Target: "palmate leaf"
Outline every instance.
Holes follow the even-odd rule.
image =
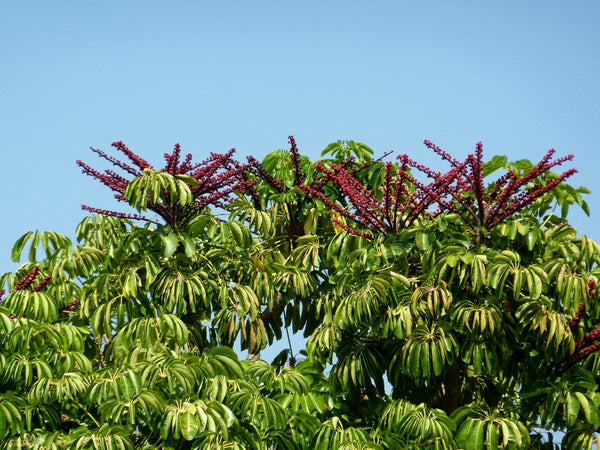
[[[209,300],[207,294],[211,289],[215,288],[215,283],[209,280],[209,276],[204,270],[197,270],[191,267],[177,267],[173,265],[166,265],[157,273],[151,286],[151,290],[155,295],[166,311],[180,315],[201,310],[209,306]]]
[[[318,280],[314,273],[306,271],[300,268],[294,267],[289,264],[282,265],[274,263],[273,268],[277,271],[274,280],[277,290],[285,294],[290,297],[301,298],[306,298],[316,289]]]
[[[16,353],[6,358],[2,358],[0,368],[1,375],[0,379],[2,383],[6,383],[12,385],[16,384],[26,388],[30,386],[36,379],[43,378],[52,378],[53,372],[48,362],[41,358],[31,358],[25,355]]]
[[[236,421],[234,414],[227,406],[215,401],[206,402],[202,400],[179,400],[176,402],[165,406],[160,427],[160,434],[162,439],[169,442],[176,441],[180,439],[191,440],[204,431],[214,432],[219,434],[226,440],[230,429]]]
[[[94,306],[97,301],[103,301],[97,296],[97,292],[91,292],[89,297],[87,293],[82,299],[81,307],[80,311],[84,316],[89,318],[90,327],[95,336],[112,336],[129,323],[130,318],[139,315],[139,306],[132,300],[119,295],[98,305]]]
[[[430,409],[425,404],[421,404],[413,408],[408,409],[404,415],[399,419],[396,426],[397,434],[410,441],[415,443],[420,448],[445,449],[458,449],[454,436],[456,426],[452,419],[447,416],[444,411],[437,409]]]
[[[66,403],[80,398],[87,389],[86,381],[80,373],[76,372],[67,372],[56,378],[42,378],[37,380],[32,386],[28,393],[28,401],[33,404],[38,404],[50,402]]]
[[[267,345],[268,339],[268,334],[263,321],[259,314],[261,303],[256,293],[250,286],[244,285],[237,283],[231,282],[226,285],[221,287],[221,301],[226,307],[217,312],[213,320],[213,325],[218,331],[221,341],[225,344],[232,345],[241,333],[241,343],[243,349],[250,349],[258,351],[262,349]]]
[[[337,347],[342,338],[342,330],[331,322],[329,323],[325,323],[313,332],[307,344],[307,351],[316,360],[323,363],[327,362],[331,362],[332,355]]]
[[[527,331],[529,335],[533,335],[537,341],[545,344],[546,349],[556,354],[572,354],[575,349],[575,340],[568,321],[563,313],[552,309],[551,302],[547,299],[543,298],[539,300],[527,300],[517,309],[516,316],[519,320],[519,324],[520,328]]]
[[[411,297],[411,310],[414,315],[420,315],[432,317],[437,317],[443,310],[447,310],[450,306],[452,302],[452,294],[447,288],[445,282],[435,283],[428,282],[416,288]]]
[[[334,417],[324,422],[315,433],[310,443],[310,449],[321,450],[338,449],[343,446],[354,445],[359,446],[369,443],[370,439],[365,431],[359,428],[345,427],[339,417]],[[369,447],[375,449],[381,447]]]
[[[3,302],[3,306],[13,314],[18,317],[24,317],[45,322],[54,322],[58,317],[58,306],[55,299],[47,293],[39,291],[33,292],[26,290],[18,290],[10,293]]]
[[[414,410],[418,406],[406,400],[402,399],[390,399],[387,403],[381,415],[381,418],[378,425],[380,430],[393,433],[398,433],[398,427],[403,417],[409,412]]]
[[[405,277],[388,270],[381,272],[366,278],[360,287],[352,288],[348,287],[348,291],[340,295],[334,317],[335,323],[342,329],[350,327],[357,327],[366,328],[393,316],[400,319],[410,320],[402,314],[402,306],[395,307],[403,302],[410,294],[410,282]],[[382,317],[382,312],[386,307],[391,308],[387,310],[386,318]]]
[[[90,334],[89,329],[85,326],[59,322],[52,325],[53,332],[52,336],[58,338],[53,343],[57,350],[84,352],[86,348],[86,344]]]
[[[151,425],[157,415],[164,411],[165,404],[161,396],[156,392],[149,391],[145,390],[127,400],[114,398],[107,400],[98,406],[98,411],[100,412],[102,421],[107,423],[120,424],[126,424],[130,426],[136,425],[140,426],[147,425]]]
[[[502,312],[498,302],[493,299],[469,299],[454,303],[449,312],[453,324],[463,332],[468,334],[492,336],[501,328],[502,320]]]
[[[295,248],[291,251],[290,260],[296,262],[305,270],[310,270],[319,266],[320,258],[320,251],[322,247],[318,236],[310,234],[302,236],[297,239]]]
[[[463,344],[461,348],[461,359],[470,366],[476,375],[484,373],[493,375],[497,373],[500,368],[499,363],[502,358],[502,349],[496,343],[474,337]]]
[[[326,409],[325,399],[323,395],[319,393],[307,392],[289,392],[277,396],[276,399],[284,409],[293,411],[298,415],[306,414],[301,417],[306,420],[310,418],[317,420],[309,420],[310,424],[319,423],[314,414],[322,414]],[[300,425],[290,419],[290,425],[300,429]],[[306,432],[307,430],[302,431]]]
[[[19,238],[13,247],[11,254],[12,260],[15,262],[19,262],[22,256],[23,251],[29,241],[31,241],[28,253],[28,259],[31,263],[37,261],[37,251],[41,243],[47,258],[51,257],[58,249],[70,249],[72,245],[71,240],[67,237],[61,234],[51,231],[46,231],[42,232],[38,231],[30,231]]]
[[[445,282],[449,284],[455,284],[463,288],[467,288],[475,293],[479,292],[486,282],[487,262],[487,256],[484,254],[480,254],[465,246],[463,242],[453,243],[445,246],[440,249],[435,249],[439,259],[434,268],[433,272],[439,282]]]
[[[342,297],[336,310],[334,318],[335,323],[343,330],[347,328],[358,327],[368,327],[379,314],[383,306],[382,302],[372,286],[366,285],[365,286]]]
[[[225,375],[232,378],[236,378],[240,379],[244,377],[243,367],[236,353],[231,348],[223,346],[210,348],[203,353],[199,360],[199,368],[201,372],[213,375]]]
[[[572,264],[562,258],[557,258],[547,263],[545,267],[549,277],[556,285],[557,294],[562,307],[566,309],[577,310],[578,306],[581,302],[585,302],[589,307],[588,296],[587,280],[576,272],[578,269]]]
[[[92,246],[85,245],[78,246],[73,250],[69,248],[58,250],[52,257],[50,261],[51,270],[53,277],[62,276],[66,278],[71,277],[87,277],[99,270],[100,266],[105,262],[106,254],[104,250]]]
[[[288,414],[276,400],[265,396],[257,389],[245,388],[231,394],[229,398],[231,407],[240,420],[248,420],[260,429],[272,429],[283,430],[287,425]]]
[[[271,236],[274,230],[272,214],[272,210],[265,211],[256,208],[250,200],[244,197],[239,197],[230,204],[231,213],[230,218],[240,221],[247,221],[250,229],[255,233],[259,235],[263,238],[267,238]]]
[[[119,331],[109,346],[109,351],[121,354],[137,346],[147,347],[151,348],[163,344],[173,348],[182,346],[187,343],[189,336],[189,332],[187,326],[180,318],[173,314],[163,313],[156,317],[137,317],[132,320]]]
[[[128,401],[141,393],[143,388],[143,381],[141,375],[132,369],[121,366],[116,368],[108,368],[96,373],[90,380],[89,386],[85,394],[86,402],[93,404],[101,404],[110,399],[115,399],[124,401]]]
[[[452,364],[458,352],[458,346],[447,324],[441,323],[437,324],[423,324],[416,327],[402,348],[395,351],[389,363],[388,373],[393,374],[402,374],[418,379],[440,376],[448,366]]]
[[[199,382],[200,385],[199,392],[201,392],[201,399],[212,400],[223,403],[228,395],[230,390],[230,381],[228,377],[224,375],[217,375],[204,378]]]
[[[176,395],[180,394],[189,395],[193,392],[193,389],[196,384],[196,377],[193,369],[181,358],[176,355],[172,352],[163,351],[147,359],[138,360],[134,367],[135,372],[141,375],[142,382],[145,387],[151,390],[156,390]]]
[[[127,428],[123,426],[117,425],[102,424],[99,428],[90,428],[86,426],[82,426],[74,430],[65,437],[65,447],[76,450],[133,450],[134,446],[132,442]]]
[[[505,250],[501,252],[490,252],[489,257],[491,264],[488,271],[489,286],[496,290],[498,296],[504,295],[505,285],[512,286],[512,298],[518,300],[525,293],[525,287],[529,298],[536,299],[540,298],[542,294],[546,292],[549,284],[549,276],[545,269],[533,263],[527,266],[521,265],[521,259],[519,254],[510,250]]]
[[[305,393],[309,391],[310,385],[310,380],[305,375],[291,367],[284,367],[280,370],[270,365],[261,359],[256,361],[249,361],[245,362],[246,369],[245,371],[248,377],[256,381],[258,385],[263,386],[271,392],[278,393],[290,392],[295,393]]]
[[[0,393],[0,439],[3,439],[9,436],[14,435],[23,431],[24,418],[21,412],[26,403],[25,399],[17,395],[4,392],[5,393]]]
[[[260,317],[253,320],[251,319],[247,319],[243,328],[242,329],[241,337],[242,351],[247,349],[251,352],[259,352],[267,346],[268,342],[268,334],[264,322]]]
[[[190,177],[175,176],[161,171],[156,171],[149,169],[144,169],[144,176],[134,178],[127,186],[125,190],[124,195],[130,205],[134,207],[140,212],[148,209],[148,201],[152,204],[157,204],[161,203],[165,204],[178,203],[181,205],[188,205],[194,201],[194,197],[190,189],[192,182],[198,183]]]
[[[403,302],[392,308],[388,308],[385,313],[384,317],[382,320],[382,333],[385,338],[392,338],[403,339],[409,336],[413,328],[413,317],[411,311],[411,304],[408,302]]]
[[[342,232],[335,235],[325,246],[325,250],[324,259],[327,266],[330,267],[342,266],[352,261],[356,254],[355,252],[362,249],[367,244],[359,237],[346,232]]]
[[[18,353],[27,353],[32,349],[43,350],[49,346],[60,350],[65,349],[79,350],[84,347],[79,338],[70,340],[70,337],[76,336],[80,330],[76,327],[71,325],[59,324],[51,325],[23,318],[13,320],[14,329],[7,338],[5,349]],[[61,334],[61,331],[69,330],[76,329],[74,336],[67,333]]]
[[[46,361],[51,364],[58,373],[73,372],[77,371],[83,374],[87,374],[91,373],[93,368],[92,361],[82,352],[70,350],[68,351],[63,350],[59,351],[54,351],[45,353]]]
[[[529,430],[523,423],[505,414],[501,415],[492,412],[485,406],[477,404],[470,404],[457,409],[451,416],[458,426],[458,430],[456,434],[456,440],[460,447],[466,450],[494,450],[500,448],[526,448],[529,444]]]
[[[244,224],[236,221],[228,221],[230,222],[221,223],[221,238],[223,242],[232,242],[240,248],[243,249],[249,248],[254,242],[251,232]]]
[[[113,249],[118,246],[122,245],[124,238],[130,230],[137,227],[133,222],[102,214],[91,214],[83,219],[76,227],[76,237],[78,242],[100,249]]]
[[[333,366],[331,371],[335,384],[339,384],[344,391],[353,387],[363,387],[372,384],[371,380],[375,380],[377,384],[385,371],[387,362],[384,351],[377,340],[369,337],[359,336],[353,339],[347,337],[337,350],[338,359],[337,363]]]

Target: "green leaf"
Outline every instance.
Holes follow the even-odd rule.
[[[182,437],[186,440],[191,440],[195,438],[199,431],[200,427],[200,423],[197,417],[193,413],[187,412],[181,415],[180,424],[180,428]]]
[[[199,185],[198,181],[194,178],[190,176],[183,174],[179,174],[175,175],[175,178],[184,182],[188,185],[193,187],[197,187]]]
[[[508,160],[507,156],[501,155],[494,155],[490,161],[483,163],[483,173],[484,177],[486,177],[497,170],[506,167]]]
[[[34,232],[30,231],[21,236],[15,243],[12,249],[11,254],[12,261],[19,262],[22,252],[27,242],[34,236]]]
[[[178,236],[174,232],[170,232],[167,234],[161,234],[161,238],[163,242],[163,256],[170,257],[174,254],[177,249],[179,242]]]
[[[483,450],[484,441],[484,425],[483,421],[475,420],[466,442],[466,450]]]
[[[196,241],[193,239],[187,236],[181,238],[181,242],[183,243],[185,253],[188,258],[191,258],[194,254],[196,250]]]
[[[431,241],[432,241],[430,232],[422,231],[418,231],[415,236],[416,243],[420,250],[428,250],[431,246]]]

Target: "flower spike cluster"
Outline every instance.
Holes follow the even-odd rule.
[[[444,198],[439,202],[442,208],[459,214],[467,226],[474,230],[482,230],[489,231],[512,215],[528,207],[567,178],[576,173],[576,169],[569,169],[546,183],[543,179],[549,174],[551,169],[573,159],[573,154],[552,161],[555,149],[550,149],[538,164],[521,174],[513,169],[504,174],[488,187],[484,187],[483,154],[483,146],[481,142],[477,142],[475,154],[469,154],[464,162],[460,162],[426,139],[425,145],[451,164],[452,169],[445,174],[437,174],[425,169],[418,167],[430,177],[437,181],[446,180]]]
[[[185,175],[194,178],[197,182],[197,186],[189,186],[195,200],[191,205],[167,204],[154,204],[148,201],[148,209],[159,215],[165,222],[173,226],[179,226],[189,220],[199,211],[209,205],[223,207],[229,203],[233,192],[247,190],[254,182],[249,180],[245,174],[249,165],[242,165],[233,159],[234,148],[224,154],[211,153],[208,158],[197,164],[192,163],[192,155],[188,154],[182,158],[180,145],[176,144],[172,153],[164,153],[165,165],[160,171],[174,176],[179,175]],[[92,148],[93,152],[121,170],[124,174],[118,173],[114,170],[108,169],[103,172],[97,170],[80,160],[76,162],[82,169],[83,173],[96,179],[111,189],[114,193],[114,197],[120,201],[125,201],[125,191],[132,178],[144,176],[144,169],[155,170],[147,161],[136,154],[120,141],[112,143],[112,146],[125,155],[132,164],[126,163],[97,149]],[[142,215],[126,213],[82,205],[82,209],[95,213],[108,215],[119,218],[156,222]]]
[[[400,155],[401,163],[397,169],[397,174],[393,163],[388,161],[385,165],[385,179],[382,198],[380,199],[356,178],[356,172],[352,172],[346,168],[344,164],[332,164],[331,170],[320,163],[316,163],[315,168],[321,173],[321,178],[317,178],[313,184],[301,186],[308,194],[322,201],[339,214],[368,229],[371,233],[366,233],[349,227],[339,220],[334,218],[334,222],[339,226],[354,234],[367,236],[380,233],[392,233],[407,227],[422,215],[429,214],[430,206],[439,199],[434,187],[422,185],[416,181],[410,172],[411,160],[405,155]],[[335,186],[353,209],[344,208],[339,204],[324,195],[321,189],[329,181]]]
[[[510,170],[489,186],[484,186],[483,145],[479,141],[474,152],[461,162],[430,141],[425,140],[424,145],[450,164],[451,168],[445,173],[435,171],[410,159],[407,155],[400,155],[397,168],[388,162],[385,167],[385,180],[382,199],[363,185],[352,172],[337,164],[333,164],[330,169],[318,163],[314,166],[321,174],[321,179],[309,186],[301,186],[305,191],[324,202],[338,213],[369,230],[370,234],[391,233],[409,226],[420,217],[434,217],[443,212],[452,212],[458,214],[469,228],[484,235],[504,220],[527,207],[577,171],[572,168],[546,182],[551,169],[573,159],[573,154],[552,161],[555,151],[550,149],[538,164],[522,173]],[[327,181],[333,184],[349,204],[351,208],[344,208],[324,194],[322,188]],[[430,179],[430,183],[423,183],[411,175],[411,168],[422,172]],[[348,231],[358,234],[362,234],[351,227]]]

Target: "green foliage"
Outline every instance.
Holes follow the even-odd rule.
[[[540,430],[564,432],[564,448],[593,448],[600,422],[600,308],[595,284],[599,277],[600,245],[578,234],[565,220],[570,206],[579,205],[586,213],[585,188],[573,188],[556,175],[526,160],[511,162],[500,155],[470,168],[491,181],[482,192],[458,192],[450,172],[438,188],[458,202],[439,196],[440,210],[426,209],[408,222],[401,218],[381,228],[404,194],[415,200],[425,185],[409,177],[396,184],[397,199],[392,203],[390,183],[408,173],[402,163],[375,161],[370,147],[354,141],[339,141],[328,145],[318,166],[298,153],[292,137],[292,152],[278,150],[266,156],[262,165],[236,165],[215,155],[196,171],[187,158],[184,169],[178,171],[179,152],[170,156],[169,171],[144,168],[128,184],[111,175],[117,191],[134,209],[157,211],[166,222],[140,224],[122,215],[89,215],[77,226],[75,242],[55,232],[27,232],[15,243],[11,258],[26,261],[15,273],[0,277],[5,292],[0,298],[0,448],[107,449],[515,449],[551,448],[553,443],[542,443]],[[499,170],[508,170],[507,180],[527,179],[500,223],[488,220],[489,229],[466,222],[467,210],[477,212],[475,199],[498,198],[496,178]],[[219,208],[207,206],[227,176],[235,177],[221,186],[237,194]],[[342,166],[349,178],[346,185],[319,176],[319,171]],[[360,209],[347,193],[353,189],[384,210]],[[295,354],[289,334],[302,332],[307,346]],[[267,347],[280,353],[270,365],[259,357]],[[540,195],[519,210],[517,201],[533,191]],[[208,188],[199,174],[210,177],[219,169],[221,173]],[[241,360],[234,348],[248,351],[248,360]]]

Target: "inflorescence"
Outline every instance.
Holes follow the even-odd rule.
[[[174,175],[188,175],[197,181],[197,186],[189,186],[195,201],[190,205],[168,204],[154,204],[148,201],[148,209],[156,213],[169,225],[182,224],[190,219],[199,211],[209,205],[222,208],[230,202],[233,191],[244,191],[255,182],[248,179],[246,174],[249,165],[241,165],[232,158],[234,148],[224,154],[211,153],[208,158],[197,164],[192,163],[192,155],[188,154],[181,160],[181,145],[176,144],[172,153],[164,153],[165,165],[160,171]],[[132,162],[133,166],[124,162],[97,149],[91,148],[99,157],[108,161],[121,170],[127,175],[135,177],[145,176],[144,169],[154,169],[149,163],[131,150],[120,141],[112,143],[112,146],[124,154]],[[120,201],[126,201],[124,193],[131,179],[110,169],[100,172],[78,159],[77,164],[82,168],[82,172],[98,180],[115,192],[114,197]],[[95,213],[109,215],[114,217],[155,222],[144,216],[97,208],[82,204],[82,209]]]

